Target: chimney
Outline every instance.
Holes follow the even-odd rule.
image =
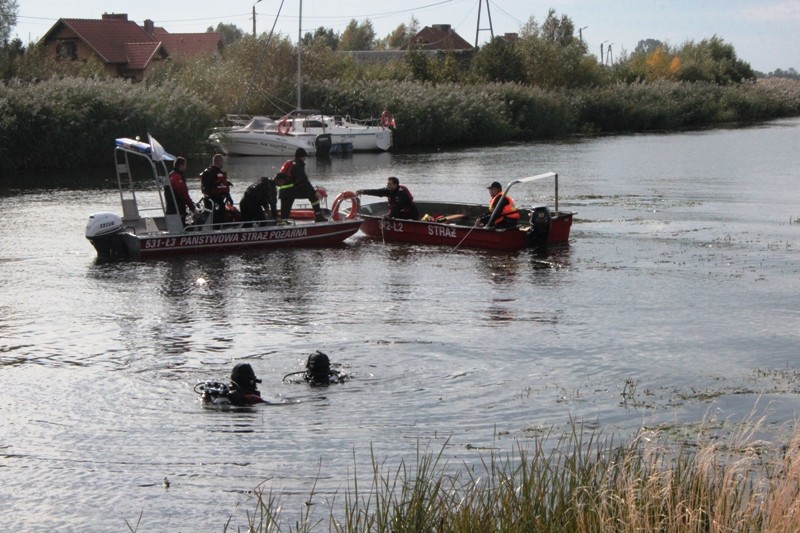
[[[154,31],[154,23],[153,21],[149,19],[145,19],[144,24],[144,28],[145,32],[151,35],[153,35]]]
[[[451,29],[451,25],[449,24],[436,24],[432,25],[432,28],[446,32],[450,33]]]
[[[124,21],[128,21],[128,16],[129,15],[125,14],[104,13],[102,16],[102,20],[111,20]]]

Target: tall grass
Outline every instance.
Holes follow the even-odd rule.
[[[0,169],[13,170],[59,168],[78,168],[82,166],[95,166],[112,161],[114,138],[141,136],[144,140],[149,132],[169,150],[177,154],[197,151],[196,143],[213,123],[215,113],[206,106],[198,94],[174,84],[166,83],[156,88],[117,79],[56,78],[36,83],[12,83],[6,86],[0,84]]]
[[[447,444],[437,453],[422,453],[419,449],[412,469],[402,463],[393,470],[377,462],[373,453],[371,484],[365,489],[359,485],[357,474],[344,494],[342,506],[329,505],[329,516],[315,519],[308,505],[294,526],[285,529],[280,525],[278,503],[273,493],[257,492],[256,512],[248,519],[250,532],[282,531],[303,532],[317,531],[395,533],[448,532],[617,532],[791,532],[800,530],[800,431],[795,431],[788,446],[776,446],[755,439],[760,422],[743,425],[725,437],[709,434],[698,442],[677,443],[663,434],[645,430],[623,445],[576,428],[550,446],[546,435],[504,457],[492,452],[476,468],[457,468],[443,460]]]
[[[717,85],[712,83],[663,81],[612,85],[559,91],[514,83],[473,84],[380,80],[305,82],[303,89],[303,105],[333,114],[347,114],[355,118],[377,117],[386,106],[394,113],[398,126],[394,134],[395,148],[483,145],[549,139],[578,134],[656,131],[697,128],[734,123],[747,124],[800,114],[800,80],[770,79],[751,83]],[[0,86],[0,171],[109,165],[114,137],[153,134],[168,151],[183,155],[203,151],[208,129],[240,99],[244,83],[238,83],[236,91],[213,75],[213,68],[184,67],[182,73],[207,74],[202,83],[180,84],[162,76],[145,85],[118,80],[64,78],[34,83],[15,82]]]
[[[457,84],[439,84],[410,81],[380,81],[348,82],[336,81],[305,83],[303,90],[305,105],[330,112],[362,117],[377,116],[385,106],[394,112],[398,125],[394,140],[398,147],[468,144],[476,145],[557,138],[573,134],[678,130],[735,123],[746,124],[800,114],[800,80],[762,80],[752,83],[718,85],[713,83],[661,81],[650,83],[627,83],[560,91],[513,83]]]

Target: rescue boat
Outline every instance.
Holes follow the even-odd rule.
[[[554,204],[552,209],[545,205],[518,207],[520,221],[516,227],[495,229],[489,224],[485,227],[477,227],[476,222],[488,212],[485,204],[419,201],[415,202],[421,217],[420,221],[387,217],[389,210],[387,201],[360,205],[357,215],[364,220],[360,230],[368,236],[387,242],[403,242],[416,244],[509,251],[527,248],[538,248],[568,245],[574,212],[560,211],[558,203],[558,175],[555,171],[518,179],[509,183],[505,189],[505,195],[514,185],[553,178],[555,185]],[[498,217],[496,211],[490,220]]]
[[[169,186],[167,162],[175,160],[151,137],[149,144],[136,139],[120,138],[115,141],[115,158],[122,213],[102,212],[92,214],[87,223],[85,235],[101,257],[115,257],[148,258],[180,254],[236,251],[254,249],[268,249],[284,247],[313,247],[337,245],[357,232],[362,222],[358,217],[332,217],[326,222],[315,222],[305,219],[285,221],[281,226],[275,221],[251,222],[214,220],[211,211],[204,211],[185,227],[179,214],[166,214],[164,188]],[[131,162],[135,159],[144,160],[145,164],[132,165],[140,172],[146,166],[152,174],[151,179],[134,178]]]

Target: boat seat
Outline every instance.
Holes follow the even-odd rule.
[[[156,223],[152,218],[148,217],[144,219],[145,223],[145,231],[148,233],[159,233],[160,231]]]

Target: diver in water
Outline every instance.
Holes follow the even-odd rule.
[[[228,405],[240,407],[264,403],[269,403],[262,399],[256,384],[263,382],[255,374],[249,363],[240,363],[235,365],[231,373],[230,385],[214,381],[199,382],[193,389],[200,395],[204,404],[219,405]]]
[[[284,376],[283,381],[290,376],[303,374],[303,380],[313,387],[327,386],[336,383],[340,383],[346,380],[350,376],[336,369],[331,369],[331,364],[328,355],[318,350],[308,356],[306,366],[306,370],[288,374]]]

